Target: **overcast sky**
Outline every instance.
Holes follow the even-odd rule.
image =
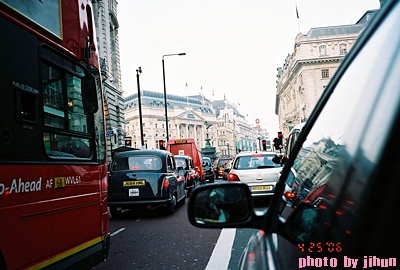
[[[243,115],[248,115],[247,119],[250,124],[255,125],[255,119],[260,119],[260,124],[274,135],[279,130],[275,107],[276,81],[277,68],[282,66],[287,55],[293,52],[295,38],[298,32],[307,33],[311,28],[326,26],[343,25],[356,23],[367,10],[379,9],[379,0],[204,0],[118,0],[119,39],[123,89],[125,97],[137,92],[136,71],[140,66],[143,72],[140,78],[140,89],[163,93],[162,57],[167,54],[186,53],[186,56],[169,56],[164,58],[167,93],[185,96],[201,93],[211,100],[223,99],[225,95],[228,100],[240,105],[239,110]],[[299,18],[296,16],[296,4]]]

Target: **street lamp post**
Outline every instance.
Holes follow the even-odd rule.
[[[187,54],[185,53],[180,53],[178,54],[171,54],[163,55],[162,60],[163,76],[164,94],[164,100],[165,112],[166,130],[166,137],[168,143],[169,137],[168,121],[167,110],[167,102],[166,91],[165,74],[164,57],[167,56],[182,56]]]
[[[144,143],[143,126],[142,113],[141,104],[140,87],[139,78],[140,74],[138,73],[142,73],[142,70],[140,66],[136,71],[137,73],[136,78],[137,76],[137,82],[138,94],[138,98],[139,116],[140,124],[141,142],[141,149],[144,149]]]

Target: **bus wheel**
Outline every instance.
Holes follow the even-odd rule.
[[[116,219],[120,218],[122,214],[122,209],[114,206],[111,207],[110,205],[110,212],[112,217]]]

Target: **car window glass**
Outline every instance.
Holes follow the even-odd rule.
[[[167,159],[167,170],[170,171],[174,169],[174,163],[172,161],[170,156],[168,156]]]
[[[366,134],[365,128],[374,117],[370,114],[375,104],[380,98],[382,87],[388,83],[386,78],[392,69],[393,55],[398,55],[399,35],[393,35],[400,24],[400,18],[392,16],[381,28],[368,43],[346,71],[335,88],[335,90],[314,125],[295,160],[293,167],[296,176],[297,190],[297,202],[309,202],[317,206],[318,214],[313,221],[313,230],[309,232],[308,239],[300,239],[300,234],[296,234],[299,241],[314,239],[322,241],[330,225],[337,219],[337,215],[344,213],[335,213],[336,204],[342,190],[355,183],[351,183],[354,176],[353,171],[349,169],[353,157],[359,149],[359,143],[363,137],[373,138]],[[349,212],[357,206],[357,199],[362,193],[363,183],[357,183],[358,190],[348,190],[349,194],[353,199],[346,206]],[[371,158],[362,165],[363,170],[362,175],[357,181],[364,181],[371,172],[372,166],[366,165],[376,162],[373,155],[368,153],[364,156]],[[349,217],[341,227],[341,231],[336,233],[334,237],[342,238],[351,231],[351,222]],[[374,134],[374,139],[365,144],[364,152],[374,152],[374,140],[378,139],[380,134]],[[376,124],[376,129],[380,130],[379,121],[386,121],[379,116],[375,118]],[[288,215],[294,209],[287,207],[285,211]],[[397,98],[392,96],[393,102],[398,102],[398,92]],[[386,98],[391,99],[389,94]]]
[[[186,170],[189,169],[188,166],[188,160],[184,158],[175,158],[177,168],[178,167],[184,167],[182,168]]]
[[[130,156],[128,157],[124,157],[115,159],[112,164],[112,170],[114,171],[131,170],[160,170],[162,167],[161,159],[157,156]]]

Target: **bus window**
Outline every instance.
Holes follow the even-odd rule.
[[[52,158],[91,158],[91,152],[90,142],[88,138],[88,117],[85,113],[83,105],[82,88],[82,78],[84,74],[83,69],[71,63],[67,66],[76,73],[73,74],[67,70],[52,66],[44,62],[41,69],[42,74],[43,96],[43,103],[45,126],[52,130],[44,133],[44,142],[46,153]],[[75,135],[56,134],[60,132],[82,133],[83,138]],[[50,52],[46,50],[46,57],[52,56]],[[63,62],[68,62],[64,58]]]

